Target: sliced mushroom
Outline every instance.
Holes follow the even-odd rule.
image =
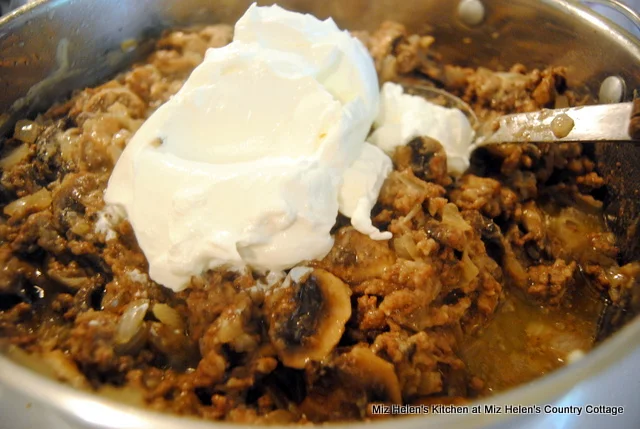
[[[58,260],[52,257],[48,257],[45,262],[46,276],[55,282],[68,288],[72,291],[77,291],[83,288],[90,288],[96,284],[96,278],[92,276],[91,272],[76,262],[78,261],[72,261],[68,264],[65,264]]]
[[[101,207],[103,198],[103,192],[106,185],[106,179],[103,175],[88,173],[73,173],[65,176],[62,182],[57,186],[52,194],[52,212],[54,216],[54,224],[60,231],[66,231],[70,229],[79,222],[85,222],[90,217],[92,210],[97,207]]]
[[[335,365],[342,377],[346,377],[349,382],[354,383],[363,387],[369,392],[370,399],[383,400],[393,403],[398,404],[402,403],[402,397],[400,385],[398,378],[396,374],[394,365],[373,353],[369,348],[363,347],[354,347],[350,352],[343,355],[336,359]]]
[[[395,257],[386,241],[376,241],[358,232],[352,228],[344,228],[335,235],[335,243],[331,251],[321,262],[322,266],[350,284],[357,284],[370,279],[383,277],[384,273],[395,263]]]
[[[344,332],[346,322],[351,317],[350,289],[345,283],[327,271],[320,269],[307,270],[301,274],[300,269],[293,269],[281,285],[268,292],[265,297],[265,308],[269,325],[269,337],[284,365],[294,368],[303,368],[309,361],[318,361],[328,356],[338,343]]]
[[[447,172],[447,157],[442,145],[436,140],[426,136],[414,138],[406,145],[397,148],[393,158],[397,168],[400,171],[406,168],[411,168],[415,176],[423,180],[435,182],[446,186],[450,184],[451,180]]]
[[[475,210],[465,210],[462,215],[466,222],[470,224],[473,230],[480,232],[481,239],[485,246],[487,254],[497,262],[501,263],[505,255],[505,247],[507,244],[500,228],[494,221],[484,216],[479,212]]]

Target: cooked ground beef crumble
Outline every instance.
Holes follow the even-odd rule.
[[[336,220],[334,249],[322,260],[304,262],[298,276],[217,270],[192,279],[191,287],[177,294],[149,280],[147,263],[137,244],[130,224],[104,209],[103,192],[118,155],[143,121],[179,88],[209,47],[220,47],[231,41],[232,27],[219,24],[194,31],[173,31],[162,38],[148,60],[102,85],[79,92],[32,121],[19,121],[15,135],[2,143],[0,197],[4,215],[0,221],[0,334],[11,356],[73,386],[160,410],[215,420],[264,423],[370,419],[370,404],[382,402],[414,404],[461,403],[530,380],[556,368],[576,350],[586,351],[594,345],[598,317],[606,302],[623,305],[627,291],[637,279],[640,263],[618,266],[616,240],[601,224],[603,178],[599,177],[587,144],[503,145],[483,149],[466,174],[455,181],[446,174],[446,156],[438,141],[420,137],[394,152],[394,170],[386,180],[373,214],[374,225],[393,233],[392,241],[374,241],[351,228],[343,217]],[[463,68],[442,63],[431,36],[411,35],[399,23],[386,22],[374,33],[356,33],[372,54],[381,81],[401,79],[444,88],[469,102],[483,122],[502,114],[584,102],[570,92],[562,67],[531,71],[517,64],[507,72]]]

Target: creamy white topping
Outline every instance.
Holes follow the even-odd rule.
[[[469,167],[469,153],[474,134],[472,127],[462,111],[454,108],[446,108],[430,102],[421,97],[404,93],[402,86],[387,81],[382,87],[381,96],[380,111],[374,125],[375,129],[368,141],[390,154],[398,147],[406,144],[416,137],[427,136],[439,141],[442,145],[447,155],[448,172],[455,175],[463,173]]]
[[[186,288],[191,276],[222,265],[241,266],[247,264],[259,270],[283,270],[302,261],[325,257],[333,244],[330,232],[339,211],[350,218],[355,228],[377,240],[391,237],[371,226],[370,213],[385,178],[391,168],[391,161],[382,151],[364,141],[378,111],[379,98],[377,78],[372,59],[359,41],[339,29],[331,19],[322,22],[311,16],[289,12],[277,7],[252,6],[236,24],[233,42],[226,47],[208,50],[203,64],[196,68],[181,90],[146,121],[124,150],[110,179],[104,201],[122,207],[149,262],[151,279],[175,290]]]

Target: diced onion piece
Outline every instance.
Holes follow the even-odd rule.
[[[419,260],[420,256],[418,250],[414,241],[410,234],[407,233],[395,238],[394,241],[394,247],[398,255],[403,258],[411,260]]]
[[[460,283],[459,287],[464,290],[475,278],[479,275],[480,271],[470,258],[467,251],[464,251],[462,259],[462,274],[460,279]]]
[[[0,167],[4,170],[10,169],[22,161],[26,159],[29,155],[29,148],[28,144],[24,143],[13,150],[6,156],[0,160]]]
[[[14,134],[14,138],[15,138],[25,143],[34,143],[41,132],[41,126],[34,121],[26,120],[20,120],[15,124]]]
[[[456,205],[448,202],[443,209],[442,222],[458,230],[464,231],[468,231],[472,229],[470,225],[462,218]]]
[[[4,214],[13,218],[18,219],[35,212],[41,211],[47,208],[51,205],[52,200],[50,192],[46,188],[42,188],[41,190],[16,200],[7,205],[4,209]]]
[[[167,304],[159,303],[155,303],[152,310],[153,315],[162,323],[172,328],[181,330],[185,327],[182,319],[178,312]]]
[[[90,224],[89,224],[84,220],[80,219],[70,228],[71,232],[80,236],[83,236],[89,233],[92,229]]]

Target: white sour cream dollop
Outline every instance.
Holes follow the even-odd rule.
[[[447,162],[449,174],[460,175],[469,167],[470,148],[474,137],[474,132],[468,119],[460,109],[448,108],[430,102],[421,97],[404,93],[402,86],[388,81],[382,86],[380,111],[374,125],[375,129],[368,141],[390,154],[399,146],[407,144],[416,137],[427,136],[439,141],[447,155]]]
[[[277,6],[259,7],[252,5],[236,25],[232,44],[208,51],[203,63],[195,69],[180,91],[151,116],[130,141],[112,173],[105,196],[106,203],[123,208],[149,264],[149,278],[178,292],[188,286],[191,276],[222,265],[249,266],[261,270],[283,270],[303,261],[325,257],[334,243],[330,231],[339,212],[350,218],[355,228],[375,239],[388,239],[392,234],[378,231],[371,223],[370,213],[385,179],[392,167],[389,157],[365,140],[378,111],[379,99],[378,81],[372,59],[362,44],[348,33],[340,30],[331,19],[321,21],[312,16],[286,11]]]

